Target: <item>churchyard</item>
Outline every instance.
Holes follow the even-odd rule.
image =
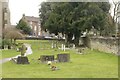
[[[31,64],[17,64],[12,61],[8,61],[8,62],[1,64],[0,65],[2,65],[2,77],[5,78],[118,78],[118,58],[116,55],[103,52],[102,52],[95,50],[87,49],[87,48],[82,51],[83,54],[79,53],[79,51],[73,48],[67,49],[65,51],[57,48],[52,48],[52,41],[46,40],[17,40],[17,43],[26,43],[31,45],[31,48],[33,53],[29,55],[27,55],[28,59],[30,63]],[[63,63],[57,62],[53,64],[59,68],[59,70],[52,71],[50,68],[50,66],[45,63],[42,63],[39,59],[41,55],[54,55],[55,59],[57,56],[57,54],[67,54],[65,53],[70,54],[70,61],[66,62],[61,62]],[[18,52],[15,50],[2,50],[2,57],[1,59],[7,58],[11,58],[12,57],[20,54],[20,52]],[[60,48],[61,48],[61,45],[65,42],[58,42],[57,46]]]

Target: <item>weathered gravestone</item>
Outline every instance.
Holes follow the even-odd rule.
[[[54,55],[41,55],[40,58],[41,62],[54,61]]]
[[[26,52],[27,48],[25,45],[22,45],[21,52],[21,57],[25,57],[24,56]]]
[[[72,48],[75,49],[75,44],[73,44]]]
[[[77,52],[79,52],[76,54],[84,54],[84,52],[85,48],[78,48]]]
[[[29,62],[27,56],[24,56],[26,52],[27,48],[25,45],[22,45],[20,52],[21,50],[21,56],[18,56],[16,61],[13,62],[16,62],[18,64],[29,64]],[[14,60],[14,59],[13,58],[13,60]]]
[[[69,62],[70,60],[70,54],[58,54],[57,57],[58,62]]]
[[[24,57],[18,56],[17,60],[17,64],[29,64],[28,58],[25,56]]]
[[[6,50],[8,50],[8,45],[5,45],[4,48]]]
[[[65,51],[66,49],[64,44],[61,45],[61,50]]]
[[[57,46],[58,42],[56,41],[54,42],[52,42],[51,47],[52,48],[57,48]]]

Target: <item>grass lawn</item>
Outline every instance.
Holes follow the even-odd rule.
[[[70,53],[70,59],[71,61],[67,63],[56,63],[55,65],[61,69],[56,71],[51,71],[48,65],[46,64],[40,63],[40,61],[36,60],[41,56],[39,55],[46,54],[52,54],[56,55],[59,53],[63,53],[63,51],[59,50],[51,49],[47,49],[51,47],[51,41],[43,40],[24,40],[22,41],[17,41],[20,42],[27,43],[31,44],[33,52],[33,54],[29,55],[28,56],[30,63],[29,65],[18,65],[14,63],[11,61],[3,64],[2,67],[2,77],[5,78],[118,78],[118,57],[112,54],[108,54],[103,52],[101,52],[94,50],[90,50],[88,49],[84,52],[87,53],[83,55],[77,54],[76,53],[74,50],[69,50],[65,52]],[[13,56],[9,54],[13,54],[14,56],[14,51],[8,50],[10,51],[3,51],[3,54],[8,54],[10,58],[10,56]],[[15,52],[15,54],[20,54],[17,52]],[[8,57],[7,55],[3,57]],[[42,49],[43,48],[45,49]]]
[[[2,50],[2,57],[0,59],[8,58],[13,57],[20,54],[21,53],[14,50]]]

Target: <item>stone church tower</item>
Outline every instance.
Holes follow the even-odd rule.
[[[10,27],[10,12],[8,2],[9,4],[9,0],[0,0],[0,36],[2,36],[2,33],[3,29],[7,28],[5,27]]]

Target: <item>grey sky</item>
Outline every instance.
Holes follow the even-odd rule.
[[[23,13],[24,14],[27,16],[32,16],[39,17],[39,13],[38,15],[39,11],[39,6],[41,2],[46,1],[44,0],[9,0],[9,4],[11,15],[11,24],[16,25],[14,24],[18,23],[18,22],[21,18]],[[111,9],[111,13],[113,10],[114,9]],[[111,1],[113,0],[109,0]]]
[[[39,4],[43,1],[45,0],[9,0],[9,4],[11,15],[11,23],[15,25],[17,22],[18,24],[18,22],[22,16],[22,14],[25,14],[27,16],[33,16],[38,17],[39,16],[38,11],[39,13]]]

